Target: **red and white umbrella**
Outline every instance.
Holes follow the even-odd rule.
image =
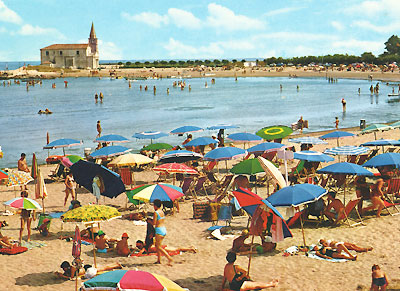
[[[195,175],[200,174],[196,170],[184,164],[180,163],[167,163],[154,167],[153,170],[157,172],[171,173],[175,173],[188,174]]]

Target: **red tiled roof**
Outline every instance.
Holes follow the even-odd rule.
[[[49,46],[48,46],[41,49],[42,50],[48,50],[55,49],[53,50],[60,49],[85,49],[90,45],[88,44],[54,44]]]

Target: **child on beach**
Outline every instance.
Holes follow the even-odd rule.
[[[374,264],[372,267],[372,281],[370,290],[379,291],[377,290],[384,291],[385,291],[389,283],[386,274],[380,269],[379,265]]]
[[[98,235],[95,239],[95,246],[97,250],[98,253],[107,253],[108,249],[109,246],[107,241],[105,238],[105,233],[101,230],[98,231]]]
[[[49,227],[50,219],[46,218],[45,218],[42,223],[39,227],[38,229],[40,233],[43,237],[47,237],[51,235],[49,232]]]
[[[338,117],[335,117],[335,123],[334,121],[335,125],[336,130],[337,130],[339,125],[339,121]]]
[[[64,183],[65,183],[66,188],[65,189],[65,193],[64,206],[65,206],[70,193],[73,200],[76,199],[75,194],[75,188],[73,176],[71,171],[67,174],[67,176]]]

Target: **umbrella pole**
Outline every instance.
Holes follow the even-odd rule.
[[[44,198],[42,198],[42,211],[43,209],[42,213],[45,214],[45,209],[44,202]]]
[[[377,139],[376,132],[374,132],[374,135],[376,141]]]
[[[346,182],[347,180],[345,176],[344,187],[344,203],[342,204],[346,205],[346,199],[345,201],[346,195]]]
[[[250,275],[249,276],[250,272],[250,268],[252,256],[252,252],[253,248],[254,236],[255,236],[253,233],[252,237],[250,249],[249,259],[248,266],[247,276],[249,277]]]
[[[92,229],[91,234],[92,232],[93,246],[93,250],[94,260],[94,264],[95,268],[97,268],[96,257],[95,243],[94,243],[95,241],[93,229],[93,224],[91,224]],[[100,226],[99,224],[99,228],[100,230]]]
[[[303,224],[302,215],[300,215],[300,220],[302,232],[304,246],[306,246],[306,242],[305,237],[304,228]]]
[[[337,138],[337,145],[339,148],[339,138]]]
[[[225,160],[226,170],[227,171],[228,171],[227,166],[227,160]]]
[[[63,146],[63,154],[65,157],[65,148]]]

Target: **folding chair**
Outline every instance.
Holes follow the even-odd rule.
[[[130,168],[120,168],[119,171],[120,177],[121,175],[121,180],[123,181],[124,185],[129,186],[131,187],[133,183],[132,174]]]
[[[194,179],[191,177],[185,177],[180,187],[182,188],[182,191],[185,196],[186,196],[191,192],[193,191],[193,185]]]
[[[370,155],[364,154],[362,155],[360,155],[358,161],[357,160],[357,165],[361,165],[363,164],[368,160],[369,156]]]
[[[359,155],[349,155],[347,158],[347,162],[350,163],[352,163],[357,164],[358,156]]]
[[[345,207],[345,208],[344,212],[341,213],[336,220],[335,223],[336,224],[343,221],[346,221],[350,227],[355,226],[360,224],[364,224],[360,215],[357,209],[356,210],[356,206],[359,202],[361,198],[357,198],[359,199],[351,200],[349,201]],[[350,213],[354,210],[355,210],[357,214],[360,221],[352,224],[350,223],[350,219],[349,217]]]
[[[197,200],[197,193],[201,191],[205,191],[204,192],[208,197],[207,191],[205,185],[206,179],[207,181],[207,176],[202,176],[197,179],[197,183],[195,184],[193,189],[194,195],[196,198]]]
[[[295,215],[291,217],[287,220],[286,221],[287,226],[289,227],[293,226],[296,222],[300,220],[300,216],[303,215],[304,215],[306,209],[301,210],[303,211],[299,211],[295,213]]]

